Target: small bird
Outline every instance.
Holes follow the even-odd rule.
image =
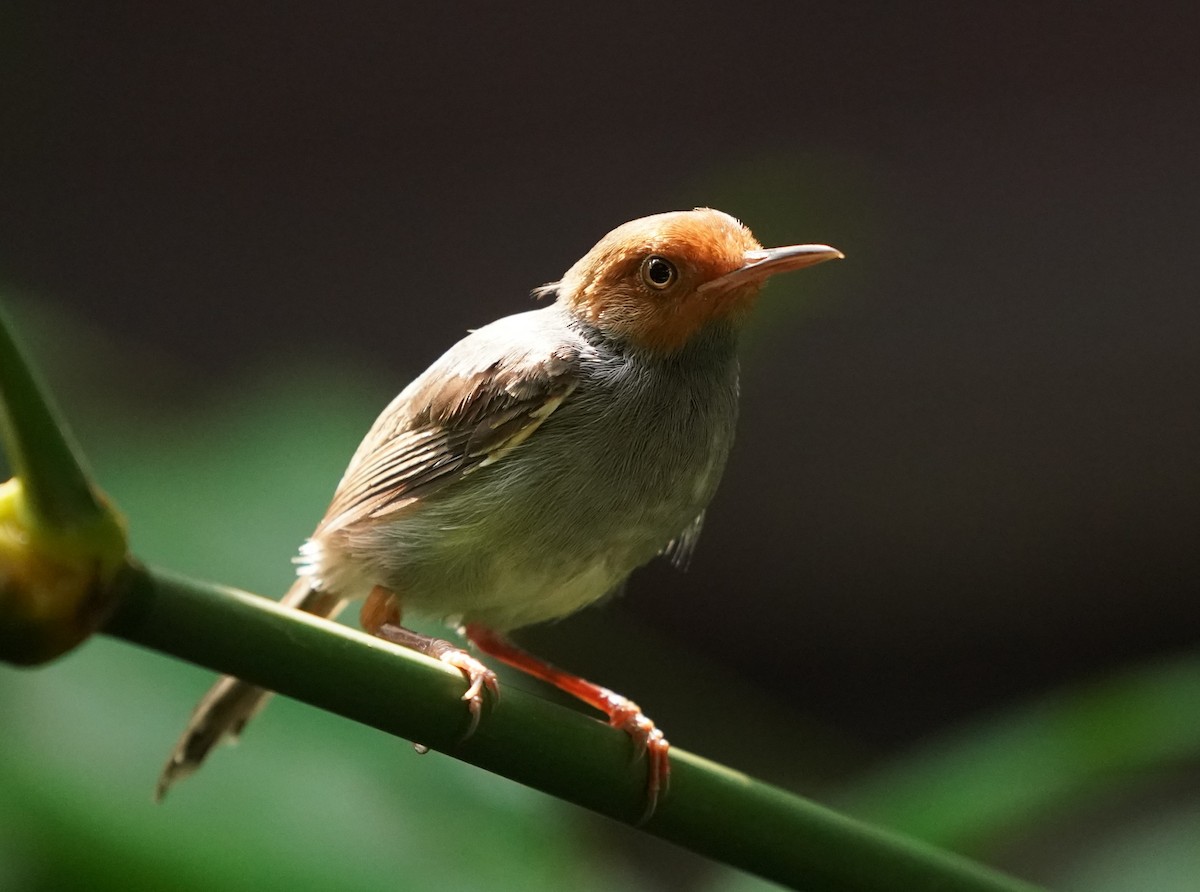
[[[646,819],[669,782],[669,742],[633,701],[524,653],[505,636],[510,630],[568,615],[618,590],[632,570],[664,552],[680,567],[688,561],[733,442],[738,400],[737,336],[767,277],[844,256],[834,248],[817,244],[764,249],[743,224],[723,211],[701,208],[639,218],[610,231],[557,281],[535,289],[535,296],[558,298],[543,308],[501,318],[463,337],[384,409],[351,459],[323,519],[301,549],[298,577],[282,603],[316,615],[333,618],[351,600],[363,599],[359,622],[367,632],[456,666],[465,676],[470,734],[478,722],[486,691],[498,696],[497,676],[478,659],[453,643],[413,632],[401,624],[405,609],[447,620],[482,652],[558,687],[604,713],[647,755]],[[196,768],[222,737],[238,735],[270,693],[233,677],[224,677],[203,697],[161,774],[156,796]]]

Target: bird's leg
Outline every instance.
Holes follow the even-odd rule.
[[[403,627],[400,601],[396,594],[383,586],[375,586],[365,601],[360,613],[360,623],[365,631],[380,638],[422,653],[460,670],[468,681],[468,687],[462,698],[469,706],[470,723],[463,739],[471,736],[477,728],[480,718],[485,688],[498,698],[499,688],[495,673],[466,651],[445,640],[423,635]]]
[[[478,624],[468,624],[465,628],[467,637],[481,651],[515,668],[552,685],[606,714],[611,725],[627,732],[633,739],[639,756],[643,752],[648,754],[647,800],[645,810],[639,823],[646,821],[654,812],[660,795],[666,795],[670,777],[669,744],[663,734],[633,701],[619,694],[560,669],[524,651],[502,635]]]

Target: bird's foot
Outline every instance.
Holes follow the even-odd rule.
[[[375,586],[365,601],[360,614],[360,620],[364,629],[375,636],[434,658],[461,671],[467,682],[467,689],[461,699],[467,703],[470,716],[469,725],[461,740],[466,740],[477,730],[481,716],[485,690],[489,691],[495,700],[499,700],[499,686],[496,674],[468,652],[448,641],[418,633],[401,625],[402,616],[400,598],[391,590],[382,586]],[[416,744],[418,752],[427,751],[427,746]]]
[[[497,675],[479,660],[462,649],[440,639],[433,639],[435,644],[444,645],[445,649],[437,653],[430,653],[438,660],[459,670],[467,680],[468,686],[461,698],[467,705],[471,717],[469,726],[462,739],[467,739],[476,731],[480,720],[485,689],[490,693],[495,701],[499,702],[500,692]]]
[[[476,624],[468,624],[465,630],[468,638],[482,651],[525,673],[549,683],[604,713],[612,726],[625,731],[634,740],[635,758],[647,754],[646,800],[638,824],[644,824],[654,813],[660,798],[667,794],[670,775],[669,744],[662,732],[641,710],[636,703],[614,692],[558,668],[522,650],[501,634]]]
[[[608,713],[610,725],[625,731],[632,739],[635,749],[635,758],[639,758],[644,754],[647,758],[647,777],[645,809],[637,824],[642,825],[654,814],[659,798],[668,792],[670,777],[669,743],[661,730],[644,714],[636,703],[622,696],[606,690],[603,695],[607,705],[603,709]]]
[[[378,637],[425,654],[457,669],[464,675],[468,686],[461,699],[467,704],[470,718],[468,727],[461,740],[466,740],[476,731],[481,717],[485,690],[489,691],[495,700],[499,700],[500,692],[496,674],[475,657],[448,641],[423,635],[398,625],[385,623],[374,632]]]

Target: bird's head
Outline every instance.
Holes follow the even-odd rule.
[[[639,218],[612,230],[566,272],[561,280],[538,291],[556,291],[572,313],[610,335],[645,349],[669,354],[681,348],[709,324],[723,319],[737,323],[748,313],[767,278],[777,273],[799,269],[844,256],[827,245],[804,245],[764,249],[745,226],[729,215],[713,209],[700,208]]]

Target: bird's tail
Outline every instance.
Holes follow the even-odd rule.
[[[189,775],[198,768],[211,750],[227,736],[235,741],[246,725],[265,705],[271,695],[270,691],[230,676],[223,676],[200,700],[164,767],[157,784],[155,798],[159,802],[173,783]],[[345,601],[315,589],[307,578],[301,577],[280,601],[282,605],[331,619],[345,607]]]

